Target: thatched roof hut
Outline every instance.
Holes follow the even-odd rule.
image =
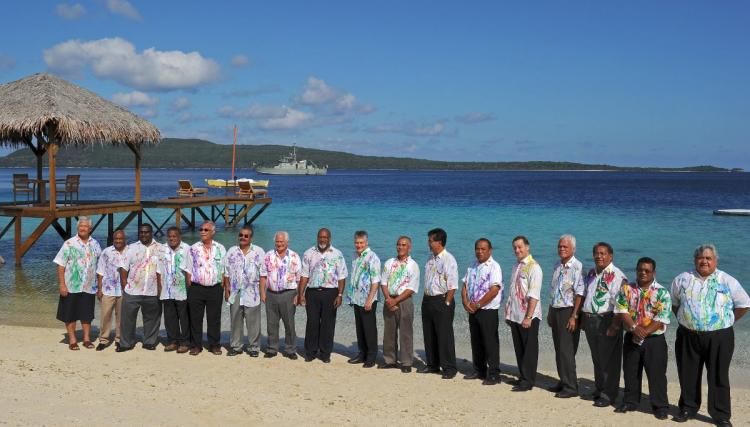
[[[56,210],[55,189],[55,159],[58,147],[92,144],[125,144],[135,153],[135,201],[140,204],[140,145],[158,143],[161,137],[159,130],[146,120],[86,89],[49,74],[39,73],[22,79],[0,85],[0,146],[28,146],[37,157],[37,179],[42,179],[42,157],[46,152],[49,157],[50,210]],[[36,137],[36,146],[32,143]]]
[[[53,137],[56,144],[62,146],[80,145],[96,143],[131,144],[157,143],[161,137],[159,130],[146,120],[88,90],[52,75],[44,73],[38,73],[22,79],[0,85],[0,146],[16,146],[25,145],[34,136],[48,138]]]

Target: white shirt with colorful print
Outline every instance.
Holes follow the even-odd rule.
[[[454,256],[445,249],[437,255],[431,255],[425,266],[424,273],[424,285],[425,295],[433,296],[446,294],[450,290],[455,290],[458,286],[458,267]]]
[[[551,296],[550,306],[555,308],[574,307],[575,296],[583,296],[585,292],[583,277],[583,268],[582,263],[573,256],[565,263],[558,261],[554,268],[550,285],[550,298]]]
[[[66,287],[69,293],[78,293],[83,292],[96,295],[97,289],[96,273],[98,258],[102,252],[99,244],[95,239],[91,237],[84,243],[78,235],[77,235],[65,241],[52,262],[64,268],[64,277]]]
[[[663,334],[666,330],[667,326],[670,322],[671,305],[671,299],[668,291],[655,280],[645,289],[640,288],[637,283],[630,283],[622,285],[617,297],[616,305],[614,311],[617,314],[629,314],[632,319],[637,326],[647,327],[654,321],[662,322],[663,326],[652,333],[652,336]]]
[[[418,291],[420,280],[420,272],[419,267],[415,261],[409,256],[403,261],[396,258],[391,258],[386,261],[383,267],[383,272],[381,276],[382,280],[381,284],[386,286],[391,297],[400,295],[407,290],[412,290],[415,295]]]
[[[615,305],[617,295],[623,282],[627,283],[627,278],[623,272],[611,263],[598,274],[595,268],[591,269],[584,279],[585,293],[585,298],[582,311],[591,314],[603,314],[613,312]]]
[[[517,323],[522,323],[526,317],[530,298],[537,299],[537,301],[531,318],[542,319],[542,312],[540,299],[543,277],[543,273],[541,267],[530,254],[514,266],[508,291],[505,308],[505,319]]]
[[[325,252],[321,253],[317,245],[305,251],[302,259],[301,276],[309,279],[307,286],[309,288],[338,288],[338,281],[346,278],[348,274],[345,260],[342,253],[337,249],[330,245]]]
[[[352,260],[352,271],[349,284],[346,288],[345,293],[345,303],[357,305],[361,307],[365,306],[372,284],[379,285],[381,280],[380,275],[381,263],[379,257],[368,247],[363,250],[360,255],[354,254]],[[377,293],[376,291],[373,301],[377,301]]]
[[[257,307],[260,303],[259,283],[261,267],[265,253],[262,248],[252,243],[248,249],[247,254],[243,253],[239,246],[234,246],[229,249],[225,258],[224,277],[229,279],[230,294],[228,302],[233,305],[236,302],[245,307]]]
[[[124,290],[128,295],[151,296],[157,296],[158,292],[157,275],[160,275],[162,259],[164,251],[164,246],[154,240],[152,242],[147,246],[139,241],[128,245],[120,266],[128,272],[126,285]]]
[[[499,309],[502,299],[503,284],[502,279],[502,271],[500,266],[491,256],[488,260],[482,263],[476,260],[469,266],[463,280],[467,293],[469,303],[477,303],[490,291],[492,286],[497,286],[499,289],[495,297],[488,303],[481,307],[481,309]]]
[[[671,285],[672,304],[678,308],[677,317],[678,323],[686,328],[696,331],[711,331],[723,329],[733,326],[735,320],[734,308],[750,308],[750,297],[737,280],[723,271],[717,269],[708,277],[704,279],[695,271],[684,272],[676,277]]]
[[[275,249],[269,251],[265,254],[263,262],[261,266],[261,277],[267,277],[266,289],[277,292],[294,289],[296,290],[300,279],[301,265],[301,259],[297,253],[287,248],[286,254],[281,258]]]
[[[175,250],[164,244],[163,256],[161,265],[162,289],[160,300],[166,300],[185,301],[187,297],[186,277],[180,267],[187,254],[190,249],[189,245],[181,241],[179,245]]]
[[[181,270],[185,271],[191,274],[191,281],[204,286],[213,286],[221,283],[223,274],[224,258],[226,254],[226,250],[224,246],[216,241],[212,241],[211,247],[207,249],[203,243],[200,241],[191,246],[185,258],[180,266]]]
[[[102,277],[102,294],[108,296],[113,296],[118,297],[122,295],[122,290],[119,266],[123,263],[122,259],[125,255],[127,248],[123,248],[123,253],[119,252],[113,245],[104,249],[99,257],[96,274]]]

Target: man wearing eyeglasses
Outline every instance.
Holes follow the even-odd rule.
[[[253,237],[253,229],[247,224],[241,228],[238,235],[238,245],[232,247],[228,250],[225,258],[223,278],[224,286],[224,298],[230,305],[231,336],[228,356],[235,356],[242,353],[243,329],[246,325],[249,342],[248,352],[251,357],[258,357],[260,348],[261,324],[261,314],[259,284],[260,276],[260,267],[265,254],[262,248],[252,243]]]
[[[223,296],[222,287],[222,280],[224,261],[226,250],[224,246],[212,239],[215,233],[215,223],[206,220],[201,226],[199,230],[200,241],[191,246],[181,266],[186,278],[186,283],[191,283],[188,287],[188,301],[191,335],[191,348],[189,354],[196,356],[202,351],[203,321],[204,311],[207,319],[207,334],[209,349],[214,355],[221,355],[220,338],[221,309]]]

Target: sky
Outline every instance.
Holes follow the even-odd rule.
[[[292,145],[372,155],[475,161],[564,161],[631,166],[674,166],[705,165],[750,168],[750,1],[533,1],[340,1],[310,2],[77,0],[73,1],[16,1],[3,3],[4,21],[0,46],[0,82],[5,83],[39,72],[55,73],[127,108],[157,124],[164,137],[199,138],[222,144],[232,144],[232,127],[238,126],[238,143]]]

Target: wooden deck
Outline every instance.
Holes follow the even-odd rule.
[[[223,218],[226,227],[233,227],[240,223],[251,224],[273,203],[271,197],[257,198],[239,197],[235,195],[220,196],[178,197],[154,200],[137,201],[107,201],[95,200],[77,201],[72,205],[58,204],[53,211],[48,203],[44,205],[0,203],[0,217],[9,217],[9,221],[0,231],[0,239],[14,226],[16,265],[20,265],[22,258],[49,227],[53,227],[64,240],[69,238],[73,235],[72,218],[87,216],[91,218],[93,227],[92,234],[106,218],[108,242],[110,244],[114,230],[125,228],[136,218],[138,226],[145,223],[151,224],[157,236],[165,234],[166,229],[172,224],[194,230],[199,222],[206,221],[219,222]],[[40,223],[25,240],[22,235],[22,225],[24,218],[42,219]],[[165,220],[160,222],[154,219],[154,210],[167,210],[171,211]],[[128,213],[117,225],[114,214]]]

